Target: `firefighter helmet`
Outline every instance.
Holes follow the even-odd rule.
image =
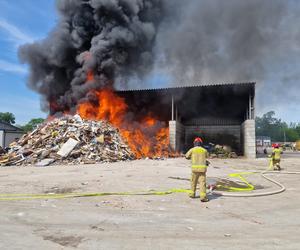
[[[203,140],[199,137],[198,137],[194,139],[194,143],[203,143]]]

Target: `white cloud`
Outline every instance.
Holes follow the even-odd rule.
[[[28,72],[26,68],[25,67],[21,65],[8,62],[0,59],[0,71],[10,72],[15,73],[22,74],[26,74]]]
[[[10,23],[3,19],[0,19],[0,28],[9,34],[11,39],[15,44],[20,45],[26,43],[31,43],[34,41],[33,37],[30,36],[26,34],[16,26]]]

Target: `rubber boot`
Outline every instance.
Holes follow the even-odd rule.
[[[276,170],[281,171],[281,168],[279,164],[276,164]]]
[[[196,198],[195,193],[191,193],[190,195],[189,193],[189,197],[193,199]]]

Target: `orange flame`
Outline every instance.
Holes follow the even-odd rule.
[[[87,77],[86,81],[89,82],[94,81],[94,74],[92,70],[90,70],[89,72],[88,70]]]
[[[126,140],[133,153],[135,154],[136,158],[140,158],[151,157],[149,158],[166,157],[169,155],[169,129],[165,124],[157,120],[149,114],[140,121],[132,121],[127,118],[128,111],[128,107],[124,99],[118,96],[116,93],[109,89],[104,89],[97,91],[93,91],[93,94],[97,97],[98,103],[94,104],[95,103],[86,102],[79,105],[77,110],[81,117],[85,119],[100,120],[106,120],[108,121],[120,130],[120,133],[124,140]]]

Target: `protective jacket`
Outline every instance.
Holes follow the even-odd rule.
[[[202,147],[196,147],[192,148],[187,152],[185,156],[187,159],[191,159],[192,163],[192,170],[198,170],[196,169],[202,170],[207,168],[207,160],[208,154],[207,150]]]
[[[280,149],[276,148],[273,150],[273,152],[272,156],[274,160],[280,160],[281,158],[281,153],[282,153]]]

